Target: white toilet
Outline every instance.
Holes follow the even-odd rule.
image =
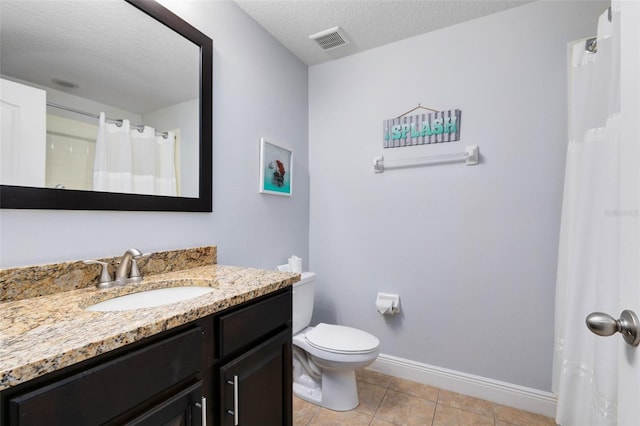
[[[374,336],[361,330],[349,327],[321,323],[314,327],[308,327],[312,315],[314,298],[315,272],[304,272],[300,281],[293,286],[293,393],[302,399],[335,411],[346,411],[357,407],[359,403],[355,375],[355,370],[371,364],[377,357],[379,350],[379,340]]]

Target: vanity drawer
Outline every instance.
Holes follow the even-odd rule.
[[[72,375],[35,390],[12,397],[9,401],[10,425],[42,425],[103,424],[117,416],[140,407],[156,399],[158,395],[177,386],[185,386],[184,381],[196,376],[200,372],[202,363],[202,328],[196,327],[91,368]]]
[[[232,353],[255,342],[259,339],[289,326],[291,318],[292,300],[292,294],[290,288],[281,293],[251,304],[227,314],[221,315],[216,318],[216,327],[218,339],[218,357],[223,358]]]

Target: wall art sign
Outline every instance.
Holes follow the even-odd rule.
[[[260,183],[259,192],[270,194],[288,196],[292,196],[292,176],[293,152],[269,142],[262,137],[260,140]]]
[[[401,116],[396,118],[384,120],[383,125],[383,138],[384,136],[383,148],[390,148],[459,141],[460,139],[461,110],[455,109],[456,110],[438,111],[409,116]]]

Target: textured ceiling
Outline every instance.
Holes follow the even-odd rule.
[[[527,3],[533,0],[234,0],[240,7],[307,65],[313,65],[449,26]],[[307,36],[336,26],[340,26],[351,43],[332,50],[325,51]]]
[[[91,1],[64,0],[46,1],[0,0],[0,73],[128,110],[141,113],[198,97],[198,48],[122,1],[95,0]],[[237,4],[306,64],[313,65],[526,3],[531,0],[236,0]],[[340,25],[351,44],[324,52],[308,35]],[[79,88],[66,90],[53,85],[52,78],[78,83]]]
[[[5,75],[59,90],[133,112],[143,113],[199,97],[199,47],[124,1],[106,1],[102,0],[84,1],[71,0],[43,1],[0,0],[0,72]],[[78,84],[76,89],[62,89],[51,82],[53,78]]]

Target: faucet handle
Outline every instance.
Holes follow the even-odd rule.
[[[101,273],[97,287],[100,288],[105,286],[101,286],[101,284],[111,283],[113,280],[109,272],[108,267],[108,263],[103,261],[95,260],[85,260],[84,263],[87,264],[97,264],[101,265]]]
[[[139,269],[137,262],[137,260],[147,257],[151,255],[151,253],[145,253],[137,256],[134,256],[131,261],[131,265],[130,278],[133,281],[140,281],[142,280],[142,276]]]

